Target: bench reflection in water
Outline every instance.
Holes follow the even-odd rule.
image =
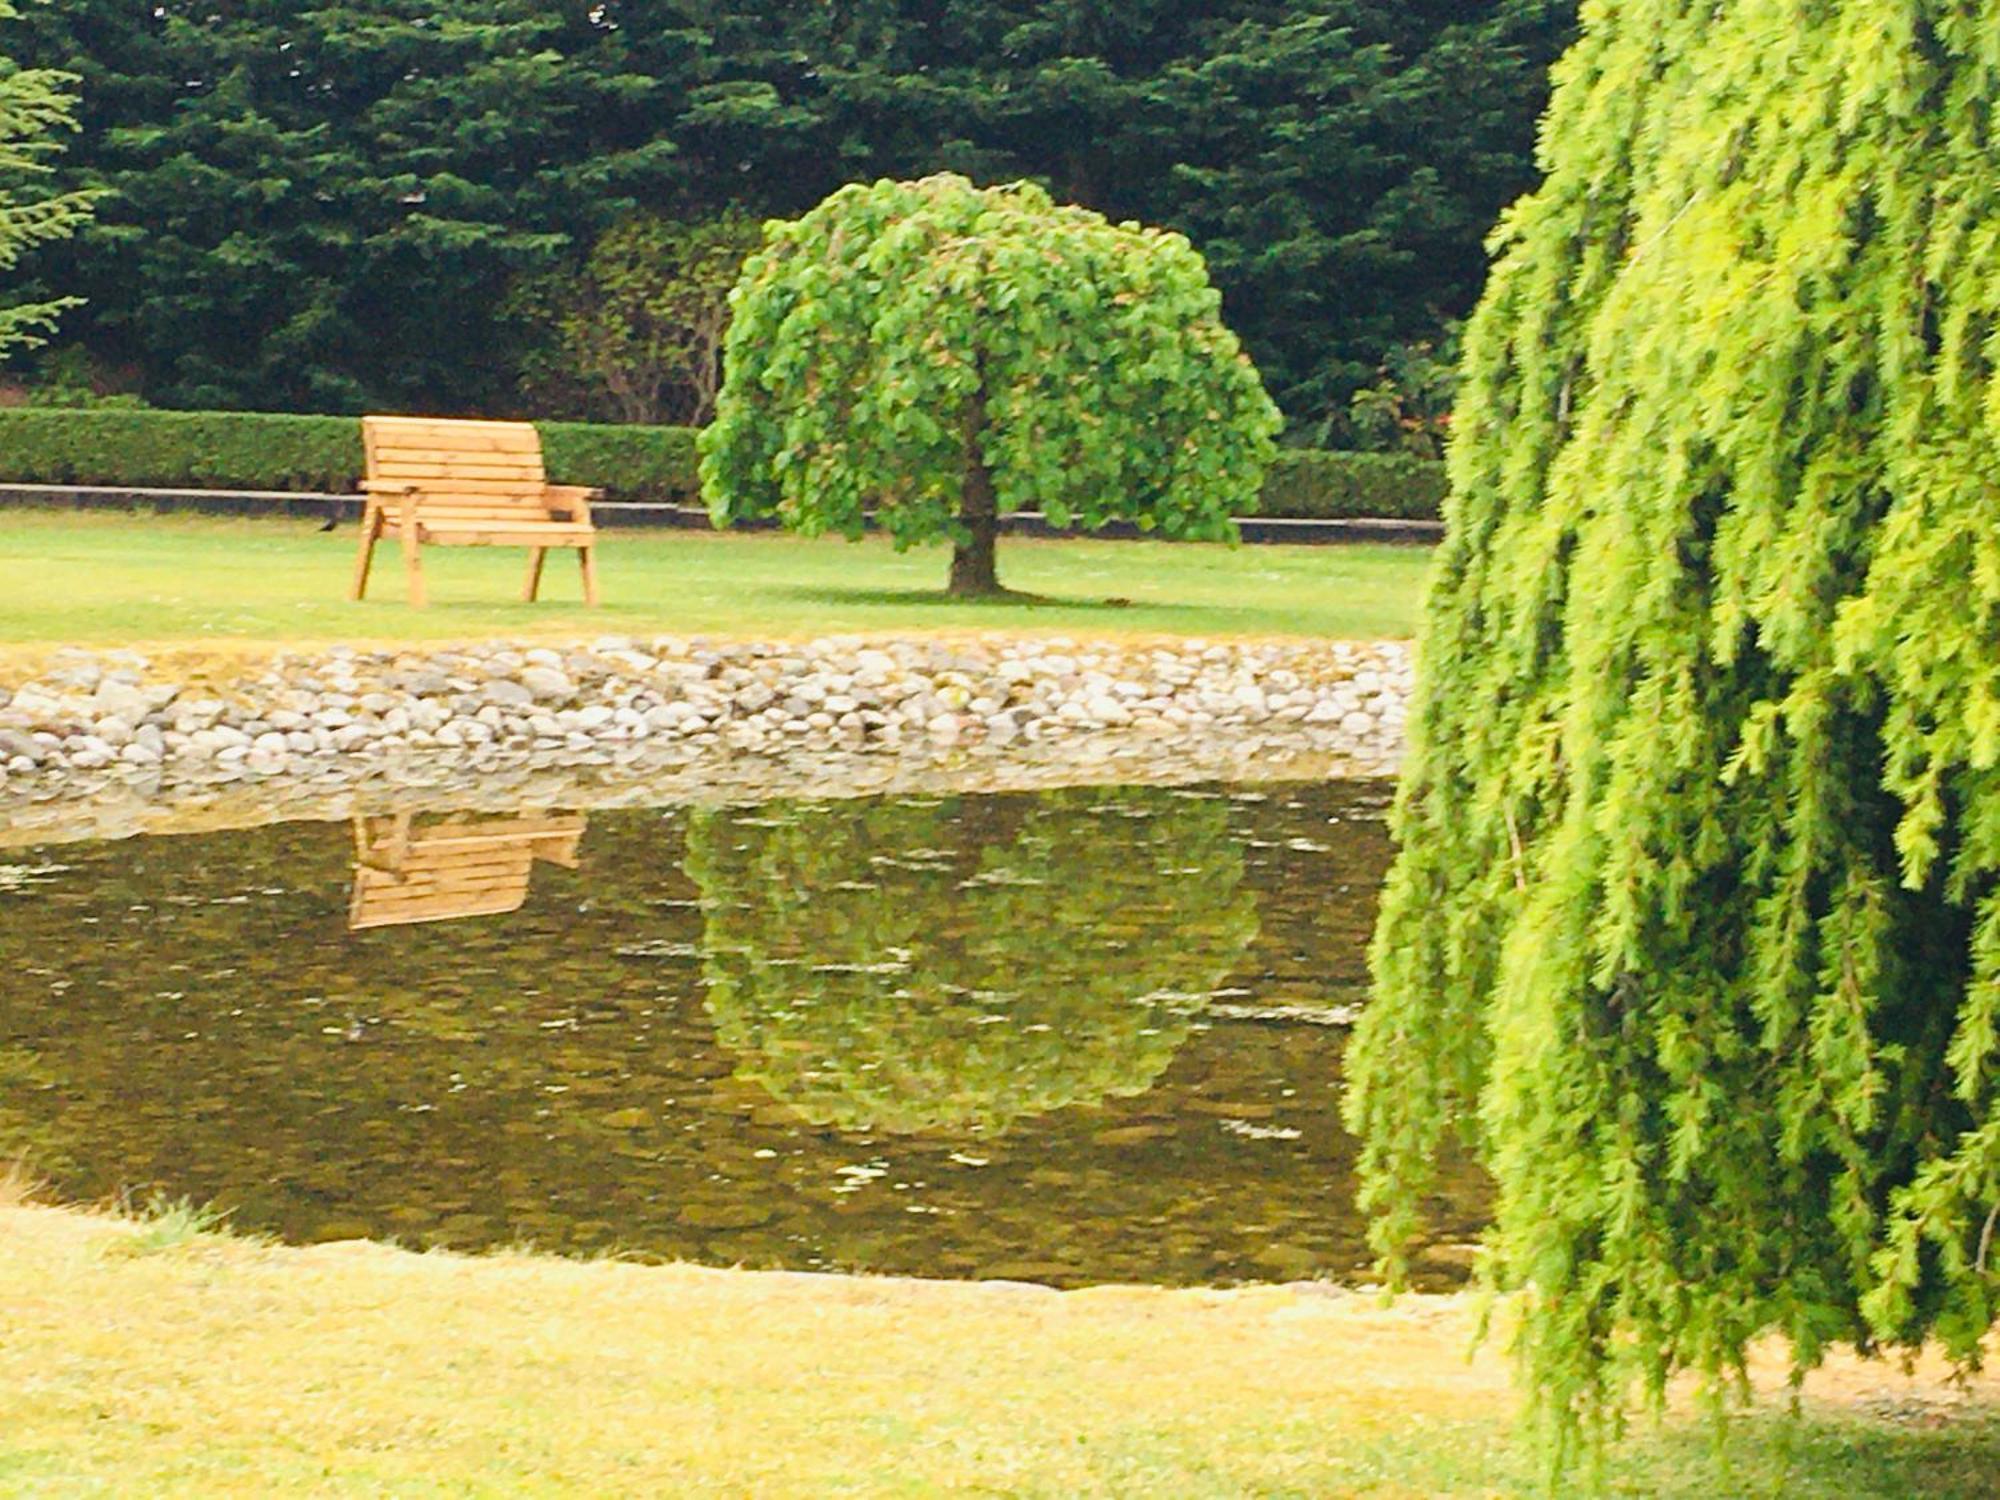
[[[526,901],[535,859],[575,869],[586,820],[583,815],[533,815],[444,821],[417,827],[415,813],[387,816],[354,818],[355,876],[348,917],[349,931],[514,912]]]

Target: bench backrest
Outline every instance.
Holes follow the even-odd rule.
[[[539,433],[530,423],[365,415],[362,420],[367,472],[377,499],[394,515],[398,497],[381,486],[414,486],[419,493],[421,516],[464,520],[519,519],[547,514],[547,485]]]
[[[533,860],[540,859],[575,868],[585,823],[581,816],[495,819],[438,824],[416,832],[407,817],[355,820],[357,864],[349,914],[349,930],[507,913],[520,909],[528,894]]]

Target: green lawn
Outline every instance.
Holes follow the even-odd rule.
[[[291,1250],[203,1233],[200,1215],[167,1207],[145,1223],[0,1204],[0,1496],[455,1495],[821,1497],[1005,1496],[1029,1500],[1234,1500],[1244,1496],[1492,1499],[1539,1494],[1534,1465],[1507,1438],[1514,1399],[1497,1338],[1470,1361],[1471,1303],[1414,1297],[1393,1307],[1272,1287],[1221,1292],[1119,1288],[1037,1295],[1003,1287],[719,1271],[503,1255],[470,1260],[355,1244]],[[1759,1356],[1762,1414],[1733,1423],[1723,1462],[1685,1408],[1661,1430],[1643,1422],[1610,1463],[1610,1492],[1623,1496],[1808,1500],[1991,1500],[2000,1447],[1990,1375],[1961,1401],[1934,1359],[1913,1375],[1837,1353],[1808,1383],[1803,1421],[1780,1417],[1782,1362]]]
[[[425,549],[431,606],[420,613],[403,604],[403,563],[394,542],[378,548],[367,602],[345,600],[357,533],[353,522],[323,534],[315,522],[8,511],[0,512],[0,643],[194,642],[215,640],[450,639],[496,635],[658,632],[790,636],[858,631],[982,628],[1093,632],[1379,638],[1412,633],[1429,550],[1394,546],[1224,546],[1151,542],[1005,540],[999,552],[1002,580],[1040,602],[961,603],[941,594],[949,557],[941,548],[898,554],[884,542],[658,531],[613,531],[600,546],[603,607],[584,611],[574,562],[552,554],[540,605],[517,602],[525,554],[517,548]]]

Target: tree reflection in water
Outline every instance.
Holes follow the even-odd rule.
[[[1154,788],[1094,789],[1017,799],[871,800],[701,812],[691,820],[687,869],[702,891],[707,1006],[723,1043],[742,1057],[738,1071],[818,1125],[907,1133],[942,1127],[1002,1130],[1015,1120],[1147,1089],[1173,1059],[1205,1001],[1256,936],[1258,917],[1223,801]]]

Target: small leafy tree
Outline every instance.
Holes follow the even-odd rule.
[[[510,311],[531,330],[533,346],[523,361],[522,387],[545,405],[632,423],[701,426],[711,418],[721,375],[721,350],[729,318],[728,296],[760,234],[756,220],[731,209],[712,219],[684,224],[653,214],[633,215],[599,237],[581,266],[535,277],[515,290]]]
[[[1434,460],[1444,457],[1457,381],[1458,324],[1450,323],[1440,337],[1396,345],[1386,354],[1373,383],[1356,391],[1349,402],[1348,422],[1356,447],[1369,451],[1403,452]]]
[[[1185,238],[1057,204],[1031,184],[982,189],[953,174],[917,180],[845,187],[799,220],[772,225],[735,292],[716,419],[702,437],[704,491],[717,522],[772,512],[797,531],[860,537],[870,508],[899,548],[946,537],[955,545],[949,588],[956,596],[1000,593],[993,552],[1001,512],[1036,507],[1057,527],[1095,527],[1120,516],[1172,537],[1225,539],[1234,513],[1252,510],[1280,420],[1252,365],[1222,320],[1202,259]]]
[[[722,1041],[743,1058],[739,1071],[818,1124],[906,1133],[944,1126],[1002,1131],[1017,1120],[1149,1089],[1188,1037],[1199,1012],[1257,934],[1257,912],[1222,802],[1181,798],[1159,789],[1072,790],[984,803],[865,799],[791,809],[780,818],[716,811],[693,815],[687,870],[702,891],[705,1001]],[[1112,927],[1122,940],[1112,947],[1093,937]]]
[[[116,374],[100,370],[80,344],[44,350],[36,355],[19,383],[11,386],[9,393],[29,406],[62,408],[135,409],[148,405],[139,395],[118,388]]]
[[[88,218],[93,195],[86,192],[53,193],[38,191],[52,170],[50,159],[60,149],[56,133],[74,129],[75,98],[68,90],[76,81],[74,75],[46,69],[22,68],[0,55],[0,272],[10,271],[30,248],[66,237]],[[0,306],[0,353],[41,344],[63,309],[77,305],[78,298],[56,298]],[[18,18],[18,12],[10,0],[0,0],[0,22]]]

